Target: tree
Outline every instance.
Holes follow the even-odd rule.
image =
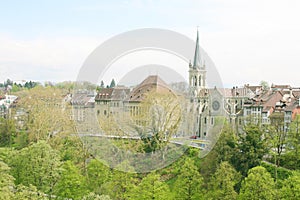
[[[175,199],[182,200],[190,200],[188,199],[194,200],[203,199],[202,189],[203,179],[194,163],[192,159],[187,157],[180,171],[174,186],[175,190]]]
[[[270,200],[275,199],[275,193],[276,195],[275,187],[275,183],[273,179],[269,173],[265,168],[261,166],[257,166],[249,170],[248,176],[245,179],[242,183],[242,185],[239,196],[239,199],[244,200],[254,200],[258,199],[265,200]]]
[[[21,97],[18,103],[18,106],[26,111],[26,116],[24,116],[24,119],[26,126],[25,128],[28,133],[28,138],[29,142],[35,142],[39,140],[45,140],[49,141],[56,136],[60,135],[60,136],[69,134],[75,132],[73,123],[70,119],[70,110],[68,105],[64,98],[66,94],[62,89],[58,89],[53,87],[37,87],[24,92]]]
[[[109,181],[111,174],[109,167],[106,166],[98,160],[94,159],[92,159],[89,164],[88,163],[87,170],[88,186],[90,190],[96,192],[97,194],[101,194],[101,188],[103,184]]]
[[[263,139],[263,133],[261,129],[257,126],[253,124],[249,124],[244,127],[244,131],[240,133],[239,133],[235,150],[234,155],[231,160],[231,162],[237,171],[241,172],[242,176],[246,176],[248,170],[254,167],[259,165],[267,151],[267,147],[265,139]]]
[[[14,179],[9,173],[10,168],[9,168],[7,164],[1,161],[0,162],[0,200],[3,200],[12,199],[14,195],[13,192],[14,183]]]
[[[208,155],[201,159],[201,166],[200,164],[201,173],[204,179],[204,183],[208,183],[209,178],[210,180],[211,174],[215,173],[218,167],[222,162],[226,161],[230,162],[233,158],[235,150],[237,144],[235,134],[231,127],[231,126],[228,125],[223,128],[219,138],[213,149],[210,151]]]
[[[153,90],[145,94],[144,98],[137,109],[132,113],[130,118],[132,121],[128,123],[134,128],[137,134],[141,137],[145,147],[144,148],[145,152],[153,152],[157,150],[161,149],[166,146],[169,142],[171,138],[177,131],[180,125],[181,119],[181,107],[180,100],[175,94],[167,92],[161,92]]]
[[[160,180],[160,175],[159,175],[154,172],[152,172],[142,179],[141,183],[133,188],[132,191],[129,191],[129,199],[135,200],[136,199],[144,200],[153,199],[153,200],[158,199],[156,200],[165,199],[163,200],[172,199],[171,194],[168,185]]]
[[[14,137],[16,133],[16,129],[14,120],[10,119],[8,119],[0,118],[0,147],[3,147],[11,145],[13,143]]]
[[[298,172],[294,172],[290,177],[283,182],[283,186],[280,191],[281,197],[281,199],[286,200],[296,200],[300,199],[300,173]]]
[[[271,152],[273,155],[275,162],[276,167],[275,170],[275,179],[277,182],[277,169],[280,165],[281,156],[286,145],[287,141],[287,132],[285,129],[284,121],[284,117],[283,113],[274,113],[270,116],[271,124],[268,128],[266,137],[268,140],[270,144],[271,148]]]
[[[27,200],[48,200],[48,197],[46,197],[50,195],[47,195],[37,190],[35,186],[30,185],[28,186],[18,185],[15,189],[15,194],[13,200],[20,200],[18,199]]]
[[[237,198],[237,194],[235,190],[234,191],[234,187],[240,180],[240,175],[236,171],[229,163],[225,161],[226,162],[222,162],[212,178],[211,183],[211,190],[210,190],[208,198],[211,198],[215,200],[220,199],[228,200],[232,200]]]
[[[15,184],[22,184],[26,186],[35,185],[37,189],[42,191],[48,194],[52,194],[53,188],[59,178],[60,162],[60,158],[57,151],[53,150],[50,145],[44,141],[40,141],[34,144],[19,151],[14,151],[10,157],[10,161],[9,159],[8,162],[11,167],[11,172],[15,179]]]
[[[111,200],[111,198],[107,195],[99,195],[92,192],[88,194],[83,197],[82,200]]]
[[[290,169],[300,169],[300,115],[297,115],[293,122],[290,124],[287,139],[286,152],[281,156],[283,157],[282,166],[286,167]]]
[[[115,80],[113,78],[112,80],[109,87],[112,88],[114,88],[116,85]]]
[[[103,80],[101,80],[100,86],[101,88],[105,88],[105,85]]]
[[[104,184],[102,188],[103,194],[108,195],[113,199],[120,200],[128,199],[129,197],[128,192],[131,191],[134,186],[135,182],[136,184],[136,179],[135,175],[137,175],[129,172],[134,172],[134,171],[133,167],[129,165],[129,162],[125,160],[120,164],[115,168],[117,169],[112,170],[112,175],[110,180]]]
[[[264,91],[268,91],[270,88],[270,87],[267,81],[263,81],[263,79],[260,83],[260,86],[262,86],[262,88]]]
[[[61,176],[61,177],[54,189],[56,195],[61,197],[75,199],[81,199],[88,191],[86,185],[86,181],[84,176],[80,174],[80,172],[74,164],[70,161],[66,161],[63,165]]]

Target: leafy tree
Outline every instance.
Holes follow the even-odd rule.
[[[134,186],[134,184],[136,180],[135,174],[131,173],[127,171],[134,172],[134,168],[130,166],[128,161],[124,161],[119,165],[117,166],[115,170],[112,171],[112,175],[110,181],[106,182],[103,186],[103,194],[109,195],[112,199],[121,200],[130,198],[129,197],[128,192],[131,191]]]
[[[287,139],[287,131],[285,130],[284,121],[284,117],[282,113],[273,113],[270,118],[271,120],[271,124],[268,128],[268,132],[266,136],[268,139],[271,146],[271,150],[274,155],[275,159],[275,163],[278,168],[280,166],[280,162],[281,156],[283,152],[284,148],[285,145],[286,147]],[[275,151],[272,150],[275,149]]]
[[[275,183],[272,177],[271,176],[264,167],[258,166],[249,170],[248,176],[245,179],[242,183],[242,185],[238,199],[244,200],[255,200],[259,199],[264,200],[270,200],[275,199],[275,193],[276,195],[275,187]]]
[[[87,193],[86,181],[84,176],[80,174],[80,172],[74,164],[70,161],[66,161],[63,165],[62,171],[61,173],[61,177],[54,189],[56,195],[61,197],[75,199],[81,199]]]
[[[13,143],[14,137],[16,133],[16,131],[15,122],[13,120],[9,119],[0,118],[0,147],[3,147],[11,145]]]
[[[203,195],[202,190],[203,179],[192,159],[187,157],[180,171],[174,186],[175,191],[175,199],[182,200],[187,200],[189,199],[194,200],[203,199]]]
[[[88,194],[83,197],[82,200],[111,200],[111,198],[107,195],[99,195],[92,192]]]
[[[136,113],[132,113],[130,119],[132,123],[128,122],[134,129],[138,135],[140,135],[145,146],[144,150],[147,152],[153,152],[166,146],[169,142],[171,138],[177,131],[179,127],[181,120],[180,99],[177,98],[177,96],[171,93],[163,92],[153,90],[146,93],[144,98],[140,105],[136,111]]]
[[[208,198],[211,198],[215,200],[220,199],[228,200],[232,200],[237,198],[237,194],[235,190],[234,191],[234,186],[239,182],[240,176],[236,171],[229,163],[225,161],[226,162],[222,162],[214,175],[211,181],[211,189],[209,193]]]
[[[98,160],[94,159],[92,159],[88,165],[87,168],[88,182],[88,186],[90,190],[95,192],[99,194],[101,194],[101,186],[105,183],[109,181],[111,174],[110,169]]]
[[[256,166],[260,165],[260,163],[263,157],[266,153],[267,151],[267,147],[265,139],[262,138],[263,133],[261,129],[257,126],[253,124],[249,124],[244,127],[244,131],[241,133],[239,133],[237,143],[235,150],[234,155],[231,160],[231,162],[237,171],[241,172],[242,176],[246,176],[248,170]]]
[[[236,141],[235,134],[231,127],[227,125],[226,127],[225,125],[216,144],[212,150],[208,155],[201,159],[201,163],[200,167],[201,173],[205,181],[203,182],[207,183],[210,178],[211,174],[215,173],[218,167],[223,161],[227,161],[230,162],[233,158],[235,152],[236,144],[237,146]]]
[[[270,88],[269,83],[266,81],[262,80],[260,83],[260,87],[261,85],[264,91],[268,91]]]
[[[300,173],[298,172],[294,172],[292,176],[291,176],[283,182],[283,186],[280,191],[281,199],[286,200],[299,200],[300,198]]]
[[[14,195],[12,190],[14,186],[14,179],[9,173],[10,168],[9,168],[7,164],[6,164],[0,160],[0,200],[3,200],[12,199]]]
[[[282,164],[282,166],[286,167],[290,169],[300,169],[300,115],[297,115],[295,119],[290,125],[287,138],[286,153],[282,155],[283,159]]]
[[[100,86],[101,88],[105,88],[105,85],[103,80],[101,80]]]
[[[70,119],[70,115],[68,105],[64,100],[65,92],[59,89],[52,87],[35,87],[34,89],[28,90],[18,102],[18,106],[26,110],[27,115],[24,119],[26,124],[26,128],[28,132],[28,138],[29,142],[35,142],[39,140],[46,140],[48,141],[58,135],[62,136],[67,134],[74,133],[74,125]]]
[[[57,151],[53,150],[51,146],[44,141],[40,141],[34,144],[19,151],[14,151],[11,156],[8,162],[11,167],[11,172],[15,179],[15,184],[22,184],[26,186],[35,185],[37,189],[42,191],[48,194],[52,194],[53,188],[59,177],[60,162],[60,158]]]
[[[27,186],[19,185],[15,188],[15,194],[13,200],[21,200],[19,199],[26,200],[48,200],[48,198],[46,194],[42,193],[36,189],[36,187],[31,185]]]
[[[112,80],[109,87],[112,88],[114,88],[116,85],[115,80],[113,78]]]
[[[166,200],[168,199],[172,199],[172,198],[168,185],[160,180],[160,175],[159,175],[154,172],[153,172],[149,174],[144,178],[143,178],[140,184],[132,189],[133,190],[129,192],[129,199],[135,200],[136,199],[144,200],[153,199],[161,200],[162,199]]]

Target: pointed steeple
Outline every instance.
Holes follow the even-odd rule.
[[[198,68],[202,67],[201,64],[200,52],[199,43],[199,33],[197,28],[197,33],[196,46],[195,51],[193,64],[193,68]]]

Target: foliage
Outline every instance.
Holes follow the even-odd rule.
[[[180,171],[179,170],[179,174],[175,183],[175,199],[181,200],[190,199],[198,200],[199,199],[203,199],[203,195],[202,190],[203,179],[192,159],[187,157]]]
[[[12,199],[13,195],[13,193],[12,189],[14,186],[14,179],[9,173],[10,168],[9,168],[7,164],[6,164],[0,160],[0,200],[3,200]]]
[[[113,78],[112,80],[109,87],[112,88],[114,88],[116,85],[115,80]]]
[[[133,167],[129,165],[129,162],[125,160],[120,164],[116,167],[116,169],[112,171],[111,176],[111,178],[107,182],[102,185],[102,194],[108,195],[113,199],[128,199],[129,197],[129,191],[131,191],[137,181],[136,176],[137,175],[133,173],[134,171]]]
[[[130,200],[131,199],[133,200],[138,199],[142,200],[155,199],[159,200],[164,199],[162,200],[172,199],[172,198],[168,185],[160,180],[160,175],[155,173],[156,172],[152,172],[142,179],[141,183],[135,187],[130,191],[128,195]]]
[[[281,199],[286,200],[299,200],[300,198],[300,173],[298,172],[294,172],[290,177],[283,182],[283,186],[280,191],[280,193]]]
[[[16,129],[14,120],[10,119],[8,119],[0,118],[0,147],[3,147],[8,146],[12,144],[16,133]]]
[[[217,170],[211,180],[211,184],[210,191],[208,194],[208,199],[212,199],[217,200],[217,199],[232,200],[237,198],[237,193],[234,189],[234,187],[240,180],[240,175],[236,171],[229,163],[225,161],[226,162],[222,162]]]
[[[258,199],[265,200],[270,200],[275,199],[276,192],[275,189],[275,184],[274,180],[264,167],[260,166],[258,166],[249,170],[248,175],[244,180],[242,183],[242,185],[238,199],[244,200],[254,200]]]
[[[239,171],[245,177],[248,171],[248,170],[256,166],[260,165],[260,163],[263,157],[267,152],[267,149],[266,142],[263,138],[263,133],[261,129],[255,125],[253,124],[249,124],[244,127],[244,131],[241,133],[239,133],[235,150],[234,154],[232,157],[231,162],[237,171]]]
[[[61,163],[60,158],[57,151],[53,150],[50,145],[44,141],[40,141],[34,144],[19,151],[13,151],[8,162],[11,167],[11,172],[15,179],[15,184],[22,184],[26,186],[35,185],[37,189],[42,191],[46,193],[51,193],[55,184],[59,178],[59,171]]]
[[[148,92],[141,103],[136,112],[132,114],[131,118],[133,121],[129,124],[134,124],[133,127],[139,136],[140,135],[144,143],[144,150],[147,152],[152,152],[156,150],[161,149],[168,143],[170,139],[177,131],[179,127],[181,120],[181,115],[180,100],[174,94],[170,93],[161,92],[157,92],[153,90]]]
[[[88,191],[86,187],[86,181],[84,176],[80,174],[80,172],[74,164],[70,161],[66,161],[63,165],[62,171],[61,173],[61,177],[54,189],[56,195],[64,198],[81,199]]]
[[[100,194],[102,193],[101,189],[102,185],[110,180],[111,173],[110,169],[98,160],[94,159],[92,159],[89,163],[87,167],[88,186],[90,190]]]

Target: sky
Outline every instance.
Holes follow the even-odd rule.
[[[124,32],[142,28],[159,28],[172,30],[185,35],[195,40],[198,26],[201,47],[206,51],[215,64],[225,86],[238,86],[246,84],[259,84],[262,79],[271,84],[287,84],[300,87],[300,11],[300,1],[296,0],[196,0],[112,0],[108,1],[98,0],[88,0],[84,1],[74,0],[48,0],[42,1],[36,0],[20,1],[14,0],[8,1],[0,0],[0,83],[9,78],[16,81],[23,80],[51,81],[55,82],[71,80],[75,80],[80,69],[85,60],[92,51],[103,42],[112,37]],[[115,65],[124,65],[125,69],[136,57],[129,58],[116,62]],[[139,65],[151,64],[149,60],[138,60]],[[105,82],[115,75],[113,70],[106,78]],[[178,72],[186,78],[188,67],[186,71]],[[113,77],[118,81],[123,77]],[[144,56],[137,56],[141,59]]]

